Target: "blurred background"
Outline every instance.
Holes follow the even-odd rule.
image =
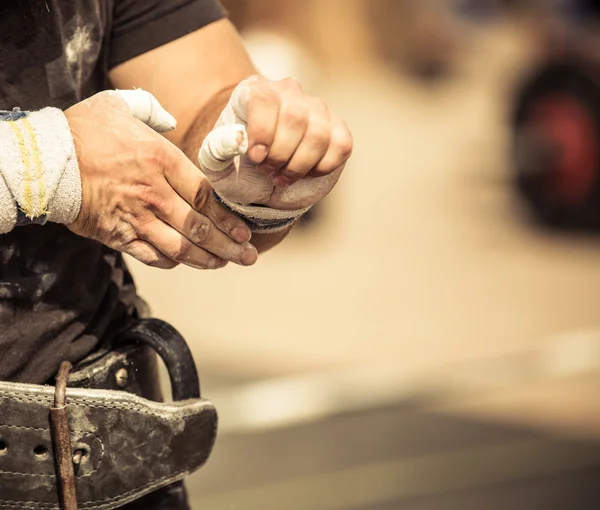
[[[217,272],[200,272],[181,267],[167,274],[130,261],[142,295],[151,303],[154,315],[174,324],[190,342],[203,382],[203,393],[220,411],[220,435],[211,461],[188,482],[196,510],[451,510],[455,509],[592,510],[600,506],[600,14],[594,1],[340,0],[223,0],[260,71],[270,78],[297,77],[311,94],[324,97],[353,130],[356,150],[338,187],[287,239],[252,268],[229,267]]]

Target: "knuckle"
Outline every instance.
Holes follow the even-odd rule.
[[[200,185],[194,197],[193,201],[193,205],[194,209],[198,210],[202,210],[209,205],[212,196],[212,188],[208,180],[202,180]]]
[[[83,101],[91,105],[96,106],[102,105],[114,107],[120,107],[121,110],[125,105],[116,92],[112,90],[106,90],[99,92]]]
[[[205,265],[206,270],[207,269],[219,269],[225,267],[228,263],[228,261],[220,258],[218,257],[210,257],[207,261]]]
[[[160,171],[164,171],[169,166],[168,163],[170,159],[170,152],[168,144],[166,144],[164,140],[153,140],[145,143],[144,152],[147,162],[151,167]]]
[[[134,213],[128,214],[128,222],[133,228],[136,233],[145,236],[151,231],[153,225],[156,220],[155,216],[146,211],[139,213]]]
[[[281,121],[285,124],[293,128],[302,128],[308,126],[308,110],[304,104],[298,103],[291,105],[280,113]]]
[[[344,126],[343,128],[338,128],[333,131],[331,135],[331,143],[335,146],[337,151],[341,158],[345,161],[350,158],[353,150],[353,140],[351,135],[348,129]]]
[[[164,269],[171,269],[177,266],[177,262],[171,260],[166,257],[162,256],[154,250],[135,241],[130,244],[128,253],[139,261],[148,266]]]
[[[329,113],[329,106],[327,102],[322,98],[318,97],[312,98],[315,105],[320,111]]]
[[[137,253],[131,253],[135,258],[141,262],[149,266],[154,266],[159,263],[159,259],[158,255],[151,251],[140,251]]]
[[[190,243],[185,242],[181,242],[181,243],[175,246],[171,246],[167,251],[169,258],[179,262],[184,262],[189,258],[190,254]]]
[[[238,86],[239,89],[239,87],[250,86],[256,86],[261,84],[266,81],[264,77],[258,74],[255,74],[248,77],[241,82]]]
[[[303,90],[301,85],[299,81],[291,77],[288,77],[283,79],[279,82],[286,88],[287,88],[298,91],[302,91]]]
[[[260,101],[261,102],[268,102],[271,104],[277,104],[280,100],[279,94],[274,90],[261,82],[255,82],[251,88],[249,94],[249,101],[252,102]]]
[[[234,214],[224,210],[222,211],[224,212],[216,217],[216,222],[220,230],[225,232],[230,233],[237,228],[245,229],[245,223],[242,222],[239,217]]]
[[[210,237],[212,233],[211,225],[207,218],[201,217],[194,220],[190,229],[190,236],[192,240],[195,244],[202,244],[206,242]]]
[[[315,122],[307,132],[304,139],[314,148],[324,153],[329,147],[332,138],[330,126],[324,122]]]
[[[168,208],[167,201],[161,192],[160,192],[155,188],[149,185],[138,185],[135,194],[138,200],[142,202],[145,208],[151,211],[166,213]]]

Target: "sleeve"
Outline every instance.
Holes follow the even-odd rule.
[[[115,0],[114,7],[109,59],[108,64],[110,69],[135,57],[184,36],[226,16],[227,12],[222,5],[219,0]]]

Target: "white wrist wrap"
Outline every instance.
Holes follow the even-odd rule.
[[[221,172],[232,166],[232,159],[245,155],[248,149],[248,136],[245,126],[241,124],[219,126],[207,135],[199,152],[198,158],[201,169],[214,173]],[[243,219],[254,233],[272,233],[284,230],[294,223],[312,207],[307,207],[299,209],[279,209],[253,204],[247,204],[229,199],[225,195],[228,189],[215,191],[215,197],[220,203]],[[234,187],[238,187],[236,182]],[[269,182],[269,187],[273,186]]]
[[[74,145],[67,119],[61,110],[54,108],[46,108],[39,111],[29,112],[16,110],[11,112],[0,112],[0,233],[7,233],[20,223],[43,223],[47,221],[68,224],[75,220],[81,207],[81,179]]]
[[[276,209],[258,205],[246,205],[230,201],[214,192],[216,199],[225,207],[245,220],[253,233],[274,233],[284,230],[293,224],[311,208],[309,207],[292,210],[288,210]]]

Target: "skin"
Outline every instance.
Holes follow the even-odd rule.
[[[114,87],[120,89],[141,88],[153,94],[178,121],[177,129],[163,136],[128,115],[123,103],[102,93],[69,109],[66,114],[74,136],[83,182],[83,202],[81,214],[70,228],[81,235],[93,238],[127,253],[149,265],[168,268],[180,263],[204,269],[223,267],[229,261],[243,265],[252,265],[258,254],[278,244],[289,231],[251,236],[246,224],[214,202],[210,183],[197,167],[197,154],[204,138],[213,128],[236,86],[250,77],[247,126],[249,141],[248,158],[256,164],[262,179],[269,180],[275,189],[285,189],[298,181],[336,174],[328,189],[314,198],[314,204],[333,188],[352,150],[352,138],[346,125],[320,99],[307,96],[295,80],[270,81],[258,76],[235,29],[228,20],[222,20],[129,61],[112,70],[109,77]]]

